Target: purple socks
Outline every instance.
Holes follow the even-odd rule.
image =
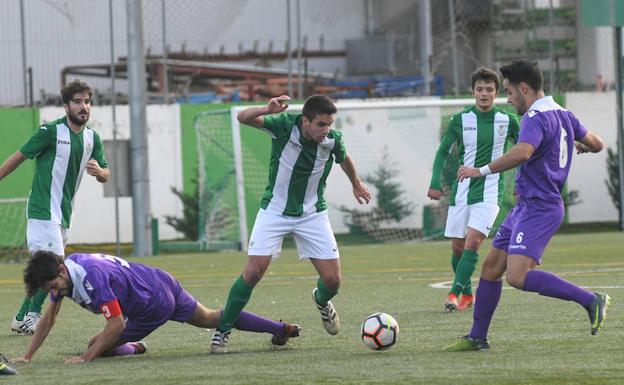
[[[269,333],[275,335],[282,335],[285,323],[281,322],[277,322],[246,311],[242,311],[234,324],[234,328],[245,331],[264,333]]]
[[[522,290],[532,292],[536,292],[541,295],[576,302],[585,307],[589,305],[595,297],[595,294],[579,287],[563,279],[555,274],[546,271],[532,270],[527,273]]]
[[[499,302],[502,290],[502,281],[490,281],[480,278],[479,284],[476,293],[476,299],[473,316],[473,325],[469,337],[474,338],[486,338],[493,314]]]
[[[586,308],[595,299],[595,294],[579,287],[563,279],[555,274],[549,272],[537,270],[532,270],[527,273],[522,291],[536,292],[541,295],[576,302]],[[502,281],[489,281],[481,278],[476,293],[476,302],[474,307],[473,324],[469,337],[473,338],[486,338],[493,314],[499,302],[502,290]]]

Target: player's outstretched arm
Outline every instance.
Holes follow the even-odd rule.
[[[0,167],[0,181],[6,176],[16,169],[23,161],[27,159],[20,151],[16,151],[16,152],[4,161]]]
[[[577,150],[577,154],[585,153],[590,152],[596,153],[601,151],[604,147],[604,142],[600,136],[591,131],[589,131],[584,137],[575,143],[576,148]]]
[[[515,167],[530,158],[535,149],[531,144],[524,142],[520,142],[515,145],[505,154],[487,165],[480,168],[461,166],[460,167],[457,174],[457,178],[460,182],[467,178],[477,178],[488,175],[492,173],[497,173],[505,171]]]
[[[100,356],[105,352],[109,351],[117,345],[120,337],[126,325],[122,314],[109,318],[103,331],[98,334],[98,338],[89,346],[86,352],[81,356],[71,357],[66,360],[65,363],[81,363],[90,361]]]
[[[60,298],[55,302],[51,300],[47,310],[38,323],[34,335],[31,340],[26,352],[23,356],[13,358],[11,362],[31,362],[35,353],[41,346],[54,326],[56,318],[60,310],[62,302],[62,298]]]
[[[355,166],[352,160],[349,155],[346,155],[344,161],[340,163],[341,168],[348,177],[352,185],[353,189],[353,193],[356,199],[360,204],[364,203],[368,203],[372,198],[367,186],[359,179]]]
[[[263,116],[270,114],[280,113],[287,109],[290,98],[288,95],[281,95],[281,96],[270,99],[267,105],[263,107],[251,107],[243,110],[238,113],[237,118],[240,123],[252,126],[258,128],[262,128],[264,121]]]

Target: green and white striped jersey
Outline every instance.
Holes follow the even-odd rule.
[[[440,174],[453,143],[457,144],[459,151],[459,165],[474,167],[481,167],[500,157],[503,153],[507,151],[509,142],[516,143],[519,133],[519,124],[516,115],[506,112],[495,106],[492,110],[485,112],[479,111],[475,105],[453,116],[439,146],[434,162],[430,188],[441,190]],[[504,189],[504,180],[502,173],[495,173],[482,178],[469,178],[460,183],[456,179],[453,183],[450,202],[451,205],[468,204],[483,202],[501,205]]]
[[[91,159],[95,159],[102,168],[107,167],[101,140],[95,131],[85,126],[81,133],[75,133],[67,126],[65,117],[41,126],[22,147],[20,151],[24,156],[30,159],[36,158],[35,173],[28,202],[28,219],[50,220],[65,228],[69,228],[72,211],[73,199],[78,188],[87,163]]]
[[[269,181],[260,205],[269,212],[283,215],[296,217],[323,211],[328,208],[324,197],[326,181],[332,166],[332,162],[340,163],[346,158],[346,150],[342,141],[342,134],[332,128],[327,136],[321,144],[304,138],[300,129],[302,118],[301,114],[283,113],[264,117],[263,129],[272,135],[272,146],[269,170]]]

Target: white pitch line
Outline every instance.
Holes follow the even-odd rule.
[[[452,285],[453,281],[444,281],[440,282],[434,283],[427,285],[430,287],[436,289],[450,289]],[[581,286],[582,288],[591,289],[624,289],[624,286],[620,285],[614,285],[612,286]],[[502,289],[513,289],[513,287],[505,285]],[[477,288],[475,287],[479,285],[474,284],[479,282],[477,281],[473,281],[473,288]]]
[[[574,271],[560,272],[561,275],[575,274],[607,272],[617,272],[624,271],[624,268],[609,268],[593,269]],[[430,284],[428,286],[435,289],[451,289],[453,281],[443,281]],[[582,288],[591,289],[623,289],[624,286],[620,285],[611,285],[609,286],[581,286]],[[508,286],[503,286],[503,289],[512,289],[512,287]],[[473,287],[476,287],[475,282],[478,283],[478,280],[473,280]]]

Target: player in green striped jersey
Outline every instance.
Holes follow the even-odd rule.
[[[230,290],[224,311],[212,341],[211,353],[227,353],[230,331],[239,314],[250,298],[253,289],[267,270],[272,259],[279,257],[283,238],[290,233],[294,235],[300,259],[309,259],[319,274],[317,284],[312,293],[314,303],[320,312],[323,324],[329,334],[338,334],[340,327],[339,318],[330,299],[337,294],[341,278],[338,247],[330,225],[324,193],[326,180],[334,161],[339,164],[351,182],[355,199],[360,203],[369,202],[371,196],[365,184],[359,179],[354,164],[343,145],[341,132],[331,129],[337,109],[332,100],[325,96],[315,95],[308,98],[304,104],[301,114],[285,113],[290,97],[284,95],[271,99],[265,107],[253,107],[241,111],[237,117],[240,122],[266,131],[272,138],[271,158],[269,168],[269,181],[261,202],[250,239],[248,251],[249,258],[241,276],[235,281]]]
[[[110,175],[99,135],[86,125],[90,115],[92,89],[84,82],[75,80],[62,88],[61,92],[66,116],[55,121],[40,126],[27,142],[0,166],[0,181],[27,159],[35,159],[35,173],[28,202],[27,215],[27,241],[30,254],[40,250],[47,250],[63,256],[69,230],[74,197],[85,171],[96,178],[99,183],[105,183]],[[11,323],[11,330],[19,333],[30,334],[34,333],[46,295],[41,289],[32,297],[26,297],[16,316]]]
[[[494,100],[499,91],[500,81],[498,74],[490,69],[480,67],[470,75],[475,105],[453,116],[439,146],[434,162],[431,182],[428,194],[429,199],[439,200],[443,196],[440,180],[440,174],[452,145],[457,144],[459,151],[459,165],[480,167],[500,157],[508,148],[509,142],[516,143],[519,131],[519,125],[517,117],[494,106]],[[446,237],[451,238],[452,255],[451,262],[455,277],[452,287],[444,303],[444,310],[451,312],[469,308],[474,302],[471,284],[471,278],[478,261],[478,252],[481,244],[488,235],[499,211],[504,189],[503,175],[493,174],[481,179],[467,179],[462,182],[455,181],[452,186],[445,233]]]

